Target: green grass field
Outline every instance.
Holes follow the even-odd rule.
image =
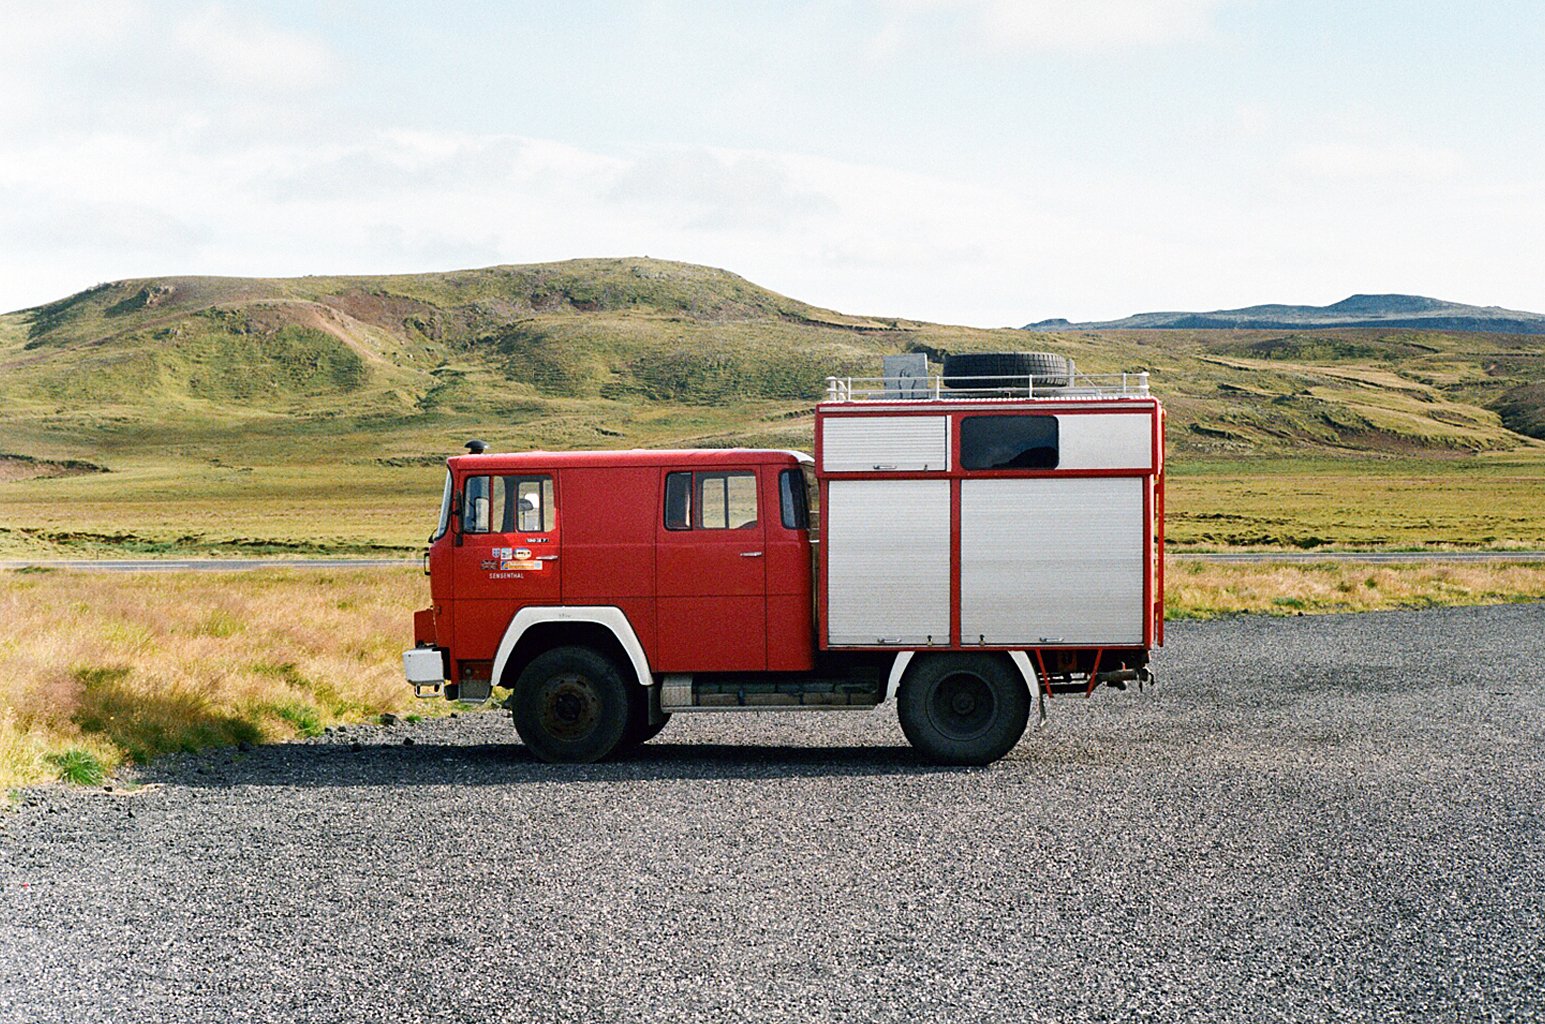
[[[1460,459],[1355,459],[1275,458],[1244,463],[1178,458],[1169,464],[1165,536],[1174,550],[1272,549],[1277,548],[1369,550],[1545,549],[1545,459],[1529,449]]]

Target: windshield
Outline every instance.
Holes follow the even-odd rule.
[[[453,485],[451,474],[447,470],[442,498],[442,502],[437,527],[429,539],[431,544],[444,535],[448,527],[449,523]]]

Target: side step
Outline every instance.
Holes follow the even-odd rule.
[[[473,704],[487,703],[491,695],[491,683],[487,680],[475,680],[467,679],[459,683],[449,682],[444,683],[442,690],[445,699],[449,701]]]
[[[877,706],[883,698],[883,682],[877,679],[851,678],[817,678],[793,675],[720,676],[714,675],[700,677],[679,674],[664,676],[660,691],[660,706],[664,712],[780,709],[867,710]]]

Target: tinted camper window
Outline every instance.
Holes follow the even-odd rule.
[[[1054,415],[1021,415],[1017,416],[971,416],[961,420],[961,465],[967,470],[1056,469],[1059,460],[1058,421]]]

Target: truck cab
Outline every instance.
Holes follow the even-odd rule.
[[[1063,389],[1052,395],[968,394],[938,386],[906,392],[833,378],[816,413],[816,454],[764,449],[488,453],[480,443],[448,461],[439,519],[426,556],[432,604],[415,614],[415,646],[403,654],[406,674],[419,696],[481,701],[502,685],[522,740],[545,761],[590,761],[625,751],[655,735],[675,712],[754,709],[866,710],[895,698],[909,739],[935,762],[984,763],[1004,754],[1024,732],[1032,698],[1146,679],[1149,649],[1162,643],[1162,411],[1140,387]]]

